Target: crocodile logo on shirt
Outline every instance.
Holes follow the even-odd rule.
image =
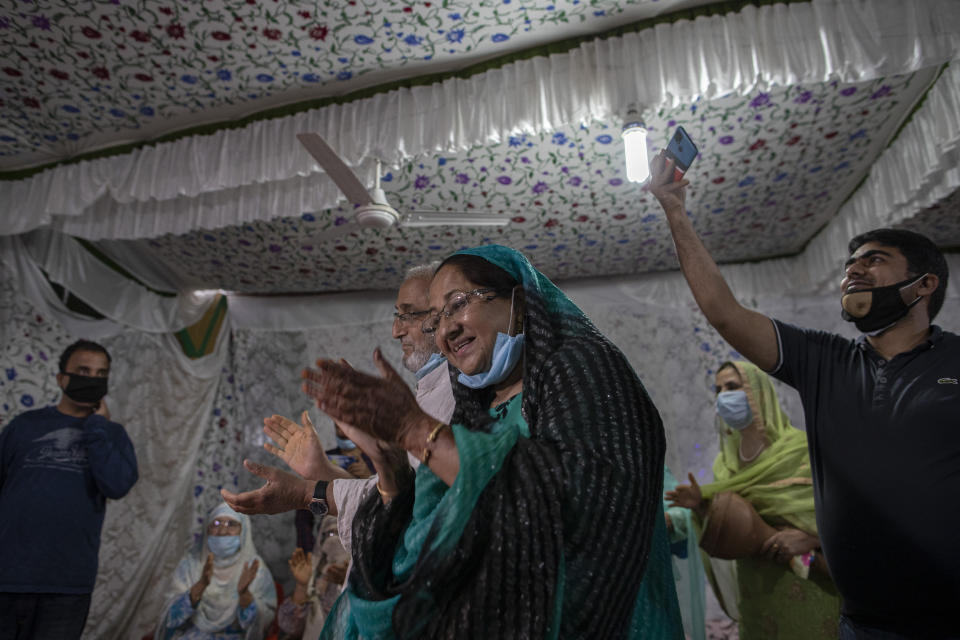
[[[33,449],[27,453],[24,459],[24,466],[41,467],[70,471],[81,472],[89,466],[87,451],[81,440],[82,430],[75,428],[63,428],[51,432],[32,441]]]
[[[937,380],[938,384],[955,384],[953,385],[960,384],[957,378],[943,377]]]

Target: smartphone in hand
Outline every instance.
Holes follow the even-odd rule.
[[[674,161],[675,165],[674,175],[672,181],[675,182],[681,180],[688,169],[698,154],[698,149],[682,126],[678,126],[670,140],[665,151],[666,155]]]

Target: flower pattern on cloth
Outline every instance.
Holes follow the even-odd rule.
[[[23,125],[0,132],[0,158],[28,155],[41,158],[79,141],[140,130],[167,132],[161,128],[165,120],[186,117],[205,110],[248,105],[248,112],[275,106],[277,94],[306,98],[343,93],[346,86],[370,74],[476,55],[494,55],[540,43],[549,31],[553,40],[568,37],[570,25],[608,24],[611,16],[645,16],[668,10],[681,0],[560,0],[538,7],[508,0],[446,0],[413,4],[396,0],[382,0],[374,5],[353,0],[332,5],[302,1],[269,3],[241,0],[201,4],[181,2],[112,2],[70,3],[35,0],[0,14],[0,34],[15,54],[0,62],[0,76],[11,91],[0,98],[0,109],[5,121],[18,121]]]

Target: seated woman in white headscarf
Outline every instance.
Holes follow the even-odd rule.
[[[210,512],[202,540],[190,550],[180,562],[174,574],[161,619],[153,637],[157,640],[258,640],[263,639],[273,620],[277,604],[275,586],[271,573],[257,553],[252,539],[249,516],[237,513],[223,502]]]

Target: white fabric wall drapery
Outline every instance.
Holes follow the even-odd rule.
[[[179,558],[192,540],[193,514],[191,494],[202,439],[208,431],[229,335],[228,327],[222,332],[217,351],[204,359],[197,372],[183,366],[183,360],[164,337],[141,332],[127,332],[103,342],[113,356],[110,398],[112,415],[125,426],[136,447],[140,478],[130,493],[121,500],[110,502],[101,537],[100,564],[84,638],[139,638],[156,624],[168,581]]]
[[[0,237],[0,261],[5,262],[13,277],[35,305],[46,310],[74,334],[101,337],[118,333],[126,327],[151,333],[173,333],[193,324],[201,318],[214,300],[215,293],[184,292],[171,297],[161,296],[115,271],[82,247],[74,238],[47,230],[39,230],[20,236]],[[47,284],[44,274],[52,281],[61,285],[106,317],[104,321],[94,321],[66,309]]]
[[[45,224],[85,238],[135,238],[207,228],[330,208],[340,199],[339,192],[295,143],[296,132],[319,131],[368,184],[373,181],[373,156],[391,165],[418,154],[461,149],[521,131],[533,132],[593,118],[616,120],[629,102],[652,107],[735,92],[742,94],[768,85],[832,80],[859,81],[940,65],[954,58],[960,48],[960,7],[950,0],[862,0],[815,0],[811,2],[747,7],[734,14],[683,20],[624,36],[589,42],[569,52],[523,60],[464,79],[452,79],[432,85],[392,91],[361,100],[137,150],[127,155],[56,167],[24,180],[0,183],[0,201],[9,204],[0,221],[0,235],[18,234]]]

